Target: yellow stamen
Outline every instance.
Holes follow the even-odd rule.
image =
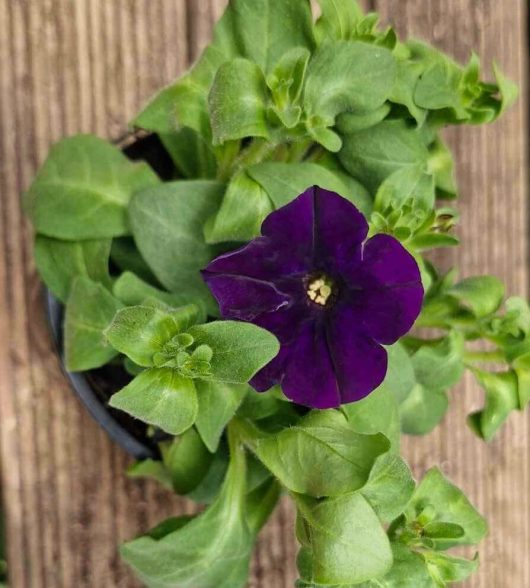
[[[325,306],[333,292],[332,285],[330,281],[325,278],[316,278],[308,285],[307,294],[310,300],[322,306]]]

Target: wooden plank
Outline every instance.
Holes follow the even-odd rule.
[[[122,133],[128,119],[152,92],[178,75],[209,38],[213,20],[219,16],[226,0],[78,0],[49,0],[42,2],[0,0],[0,289],[0,400],[0,425],[2,480],[7,511],[12,584],[18,588],[125,587],[137,585],[117,556],[116,545],[173,513],[189,511],[190,505],[149,484],[128,481],[122,473],[128,461],[88,417],[68,389],[60,373],[41,311],[39,285],[31,259],[29,229],[20,212],[18,194],[27,186],[52,141],[64,135],[81,131],[113,137]],[[530,586],[530,571],[524,563],[529,544],[528,463],[528,418],[514,418],[499,438],[487,449],[465,429],[464,414],[480,403],[477,389],[469,381],[453,394],[453,408],[443,427],[426,439],[407,440],[406,450],[418,473],[433,463],[442,463],[445,470],[473,496],[492,523],[492,537],[482,551],[483,568],[471,586]],[[459,162],[463,215],[462,232],[466,240],[461,260],[463,274],[491,271],[507,280],[511,292],[521,292],[526,285],[524,224],[526,125],[524,100],[502,122],[485,129],[463,129],[450,134]],[[525,84],[524,0],[474,2],[470,0],[379,0],[379,9],[402,30],[423,35],[462,59],[472,46],[489,60],[493,52],[510,75]],[[292,508],[284,504],[264,531],[257,548],[250,586],[263,588],[292,586],[295,576]],[[521,489],[514,502],[512,488]]]
[[[506,282],[509,294],[526,294],[528,282],[527,235],[527,145],[528,130],[527,109],[527,3],[523,0],[481,0],[377,0],[372,6],[381,13],[383,21],[394,24],[401,34],[426,39],[462,62],[467,61],[473,49],[482,57],[485,75],[494,59],[508,76],[519,84],[523,93],[517,105],[495,124],[478,128],[463,127],[449,131],[447,136],[455,155],[461,195],[458,207],[462,214],[459,232],[463,242],[458,251],[442,260],[447,265],[458,264],[462,277],[487,273],[496,275]],[[432,465],[441,464],[444,471],[461,486],[484,514],[490,523],[490,534],[480,547],[481,569],[466,585],[475,588],[530,586],[530,481],[529,414],[516,414],[492,443],[486,444],[477,439],[465,425],[465,416],[481,406],[482,394],[472,379],[466,376],[465,382],[452,391],[450,412],[440,427],[426,438],[407,438],[403,449],[418,475]]]

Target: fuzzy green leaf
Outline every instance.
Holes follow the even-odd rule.
[[[214,381],[199,380],[195,381],[199,405],[198,414],[195,425],[205,444],[212,453],[216,452],[224,429],[235,413],[249,390],[246,385],[230,384]]]
[[[206,242],[215,243],[226,241],[248,241],[259,235],[261,225],[266,216],[273,210],[273,205],[269,196],[262,186],[251,177],[245,170],[232,178],[219,210],[207,223],[205,229]]]
[[[196,305],[190,305],[168,312],[153,306],[144,306],[140,305],[122,309],[117,312],[112,322],[105,331],[105,335],[110,344],[117,350],[126,355],[138,365],[144,367],[151,367],[155,365],[154,358],[155,354],[163,352],[164,347],[173,337],[189,328],[197,319],[198,311]]]
[[[194,338],[196,345],[208,345],[213,351],[211,362],[211,377],[214,381],[239,384],[246,383],[263,367],[276,356],[279,350],[279,344],[275,336],[263,329],[252,324],[236,321],[216,321],[207,324],[192,326],[187,332]]]
[[[382,434],[366,435],[357,433],[340,412],[332,411],[324,412],[312,412],[298,422],[296,426],[283,430],[279,434],[260,440],[257,446],[257,454],[259,458],[285,486],[291,491],[316,497],[340,495],[357,490],[365,484],[377,457],[389,450],[389,442]]]
[[[347,111],[364,111],[377,109],[387,100],[393,88],[395,76],[395,61],[390,51],[384,48],[353,41],[330,41],[321,45],[314,54],[308,66],[306,83],[303,102],[305,111],[310,119],[310,126],[319,126],[310,117],[316,117],[324,122],[324,126],[332,126],[338,114]]]
[[[77,277],[85,277],[100,283],[108,289],[111,285],[111,279],[109,273],[109,257],[111,245],[111,241],[106,239],[102,240],[65,241],[37,235],[35,243],[34,253],[36,265],[40,275],[46,285],[55,296],[63,302],[67,300],[73,280]]]
[[[392,554],[388,538],[371,506],[361,494],[354,493],[334,498],[328,498],[320,501],[299,495],[295,496],[298,511],[297,534],[299,540],[310,556],[310,577],[303,577],[304,580],[313,581],[318,584],[345,585],[353,585],[382,576],[389,570],[392,564]]]
[[[117,148],[103,140],[91,135],[79,135],[65,139],[53,146],[46,161],[39,171],[26,196],[26,204],[36,230],[45,235],[65,240],[98,239],[125,235],[130,232],[127,216],[127,206],[134,193],[145,188],[158,185],[161,181],[146,163],[133,163]]]
[[[117,355],[117,351],[107,343],[103,333],[113,319],[116,312],[123,307],[120,301],[113,297],[102,285],[83,277],[78,277],[72,284],[66,307],[64,330],[65,334],[65,363],[68,370],[73,371],[82,371],[96,368],[105,364]]]
[[[206,305],[208,312],[215,313],[217,307],[199,272],[215,256],[216,250],[204,242],[202,235],[202,228],[208,217],[218,209],[224,186],[216,182],[206,181],[179,181],[164,184],[156,188],[143,191],[134,197],[130,206],[130,216],[133,233],[140,251],[159,280],[167,289],[180,295],[189,296],[190,300],[198,299]]]
[[[412,521],[421,516],[428,520],[422,521],[423,526],[429,523],[436,522],[451,523],[459,526],[464,530],[464,534],[458,537],[435,538],[431,539],[436,550],[444,550],[457,545],[470,545],[479,543],[486,536],[487,528],[485,520],[477,511],[460,489],[447,480],[437,468],[432,468],[425,475],[415,492],[405,512],[407,520]]]
[[[483,371],[475,368],[473,372],[478,382],[485,391],[485,405],[483,409],[468,416],[468,422],[475,433],[487,441],[491,440],[495,434],[504,423],[512,411],[519,409],[519,404],[518,387],[519,381],[515,372],[511,371],[495,373]]]
[[[169,434],[178,435],[190,428],[194,423],[198,410],[198,403],[195,387],[192,380],[180,376],[177,371],[169,368],[151,368],[142,372],[125,387],[111,397],[109,404],[114,408],[119,409],[144,422],[158,427]]]
[[[344,144],[343,148],[339,155],[341,162],[347,170],[374,194],[385,179],[398,170],[404,168],[421,166],[427,162],[428,152],[421,135],[418,131],[410,127],[402,120],[383,121],[383,122],[371,128],[347,135],[343,138]]]

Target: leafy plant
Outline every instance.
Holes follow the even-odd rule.
[[[392,28],[382,29],[375,14],[364,14],[354,0],[318,0],[322,15],[314,21],[308,0],[231,0],[210,44],[190,71],[155,96],[132,122],[133,127],[156,135],[174,164],[170,181],[162,181],[146,162],[131,162],[118,148],[86,134],[61,141],[54,147],[24,199],[36,231],[35,260],[45,284],[65,306],[65,358],[67,369],[84,372],[113,362],[129,374],[129,381],[108,403],[149,425],[160,441],[160,459],[140,462],[128,470],[131,477],[151,477],[176,492],[208,506],[198,516],[172,518],[122,547],[122,555],[147,587],[237,588],[246,585],[249,560],[256,537],[283,492],[293,500],[297,513],[299,588],[439,587],[466,579],[478,567],[478,558],[467,560],[448,552],[453,547],[478,544],[486,532],[486,523],[464,495],[434,467],[417,483],[399,452],[400,433],[425,435],[443,420],[453,387],[468,369],[485,391],[485,408],[467,418],[471,429],[489,441],[513,410],[523,410],[530,399],[530,309],[523,298],[504,299],[504,286],[492,276],[457,278],[455,269],[443,275],[425,258],[426,251],[460,244],[454,233],[458,218],[452,156],[440,133],[448,124],[479,124],[496,120],[515,99],[516,89],[494,65],[494,82],[482,82],[477,55],[463,67],[433,47],[411,40],[400,40]],[[383,382],[367,397],[336,409],[312,410],[289,401],[278,386],[258,395],[255,376],[272,361],[285,362],[283,330],[270,317],[259,326],[239,320],[220,320],[220,308],[200,273],[213,260],[251,241],[258,254],[245,265],[246,290],[222,284],[232,312],[243,295],[251,312],[264,288],[273,299],[279,293],[257,275],[262,222],[313,185],[338,193],[368,219],[368,239],[385,232],[384,243],[395,243],[420,273],[425,297],[416,325],[430,330],[410,333],[378,353],[389,360]],[[298,271],[296,231],[303,223],[293,222],[284,238],[292,252],[284,278]],[[304,287],[325,304],[335,285],[314,275]],[[348,238],[349,231],[340,235],[337,258]],[[283,335],[277,338],[266,329],[272,326]]]

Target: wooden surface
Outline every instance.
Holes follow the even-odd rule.
[[[19,195],[28,185],[52,142],[75,131],[94,132],[110,138],[120,135],[132,114],[154,91],[180,73],[208,39],[213,21],[222,12],[223,0],[0,0],[0,430],[3,503],[7,513],[10,577],[15,588],[106,588],[138,586],[117,556],[116,546],[169,515],[187,511],[191,506],[148,483],[128,481],[122,473],[129,460],[88,417],[65,383],[51,345],[43,314],[39,281],[32,263],[30,230],[20,211]],[[526,236],[527,62],[526,1],[522,0],[380,0],[371,4],[401,31],[428,39],[463,61],[473,48],[489,63],[494,57],[523,89],[523,97],[503,120],[489,127],[451,131],[449,136],[457,158],[461,192],[463,246],[459,250],[462,275],[490,272],[506,280],[510,294],[527,291]],[[452,407],[442,426],[428,437],[405,440],[405,451],[417,474],[435,463],[461,485],[491,522],[491,536],[481,546],[482,571],[467,585],[479,588],[524,588],[530,586],[530,456],[528,415],[515,415],[489,447],[475,438],[465,426],[465,414],[480,405],[481,393],[468,378],[452,395]],[[295,546],[290,508],[284,504],[264,531],[256,552],[250,587],[291,588],[295,577]]]

